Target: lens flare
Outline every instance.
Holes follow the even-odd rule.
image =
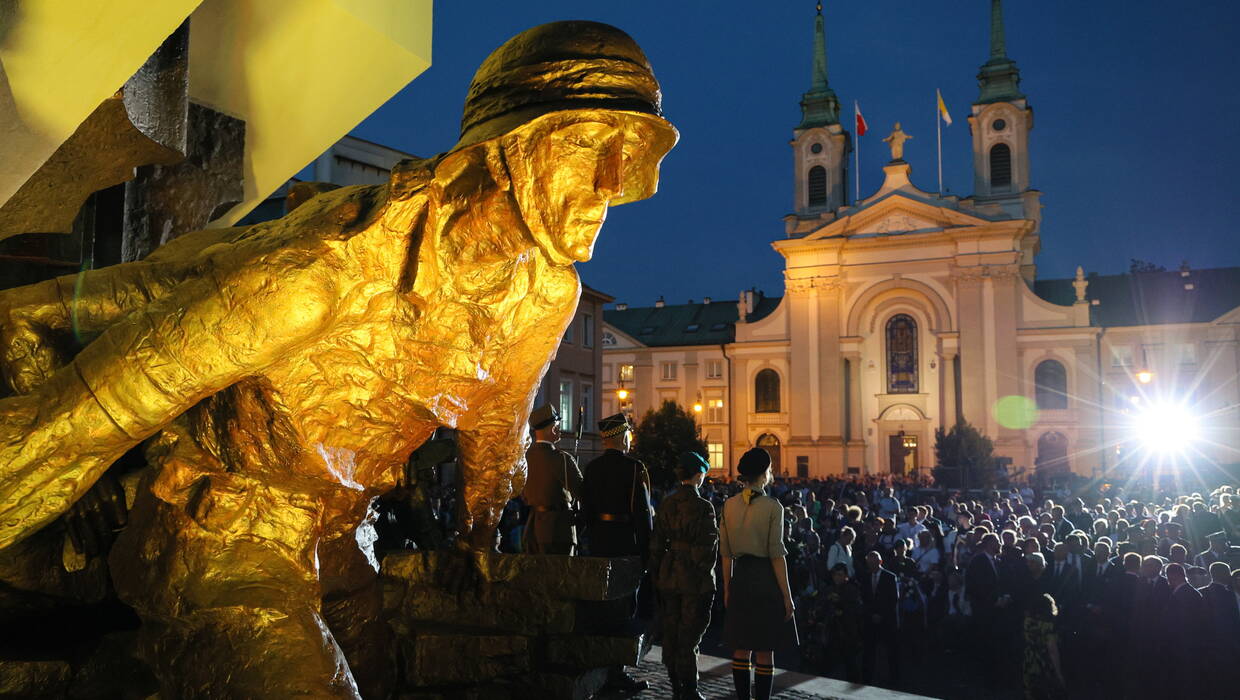
[[[1156,403],[1149,406],[1135,416],[1132,427],[1135,438],[1148,450],[1159,453],[1166,454],[1183,452],[1200,438],[1200,426],[1197,416],[1184,405],[1177,403]]]

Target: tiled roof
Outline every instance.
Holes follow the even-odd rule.
[[[1092,326],[1109,327],[1211,322],[1240,305],[1240,267],[1187,270],[1186,276],[1179,270],[1108,275],[1089,275],[1086,298],[1100,302],[1091,306],[1091,322]],[[1071,279],[1036,280],[1034,290],[1039,297],[1055,304],[1070,305],[1076,299]]]
[[[725,299],[721,301],[675,305],[669,304],[662,307],[630,307],[624,310],[608,309],[603,312],[606,322],[647,346],[714,345],[733,342],[735,338],[735,324],[738,318],[737,301]],[[759,296],[754,311],[749,317],[750,322],[758,320],[770,314],[779,304],[781,297]]]

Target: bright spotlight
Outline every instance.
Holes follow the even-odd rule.
[[[1138,381],[1142,384],[1148,384],[1152,381],[1154,377],[1153,373],[1147,370],[1143,370],[1136,373],[1136,377]]]
[[[1176,403],[1156,403],[1147,407],[1135,417],[1133,426],[1134,436],[1146,449],[1160,453],[1182,453],[1200,437],[1200,426],[1197,418],[1185,405]]]

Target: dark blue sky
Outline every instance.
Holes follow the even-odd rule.
[[[423,156],[446,150],[455,142],[464,95],[475,68],[498,44],[527,27],[560,19],[590,19],[614,24],[631,34],[645,50],[663,86],[665,113],[681,132],[681,141],[665,161],[659,194],[649,200],[611,209],[592,261],[580,267],[585,282],[634,305],[649,305],[661,294],[672,304],[710,295],[726,299],[751,286],[782,295],[782,263],[769,242],[784,236],[781,218],[792,208],[791,153],[787,144],[800,116],[798,103],[810,80],[814,3],[810,0],[714,0],[539,0],[535,2],[437,0],[432,67],[352,132],[358,136]],[[1077,265],[1102,273],[1126,272],[1131,257],[1174,267],[1186,258],[1195,267],[1240,265],[1240,203],[1235,179],[1240,157],[1240,3],[1225,0],[1006,0],[1007,50],[1022,70],[1022,87],[1035,111],[1031,158],[1033,185],[1045,193],[1040,278],[1070,276]],[[879,186],[885,149],[880,140],[898,119],[914,138],[905,149],[919,187],[936,189],[934,90],[940,87],[956,123],[944,130],[945,185],[955,195],[971,193],[971,147],[965,115],[977,94],[976,71],[988,56],[989,0],[826,0],[830,83],[845,105],[849,127],[853,100],[859,100],[872,131],[860,141],[862,196]]]

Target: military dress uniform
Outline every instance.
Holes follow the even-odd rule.
[[[528,474],[522,497],[530,511],[523,538],[523,552],[530,554],[549,554],[572,555],[577,545],[577,538],[573,505],[580,496],[582,477],[574,457],[550,442],[538,440],[526,451]],[[560,419],[553,407],[543,406],[531,414],[530,423],[535,430],[542,430]]]
[[[700,496],[696,486],[683,483],[660,503],[652,534],[649,565],[659,597],[659,615],[662,632],[663,660],[674,687],[688,697],[696,697],[698,646],[708,626],[716,585],[714,572],[718,546],[718,529],[714,508],[710,502]],[[708,470],[708,464],[697,453],[686,453],[682,458],[678,475],[685,479]]]
[[[608,449],[586,466],[582,491],[582,509],[586,520],[590,555],[600,557],[647,556],[651,531],[653,526],[650,498],[650,481],[647,469],[641,462],[616,449]],[[613,437],[631,429],[626,416],[620,414],[599,421],[600,436]]]

